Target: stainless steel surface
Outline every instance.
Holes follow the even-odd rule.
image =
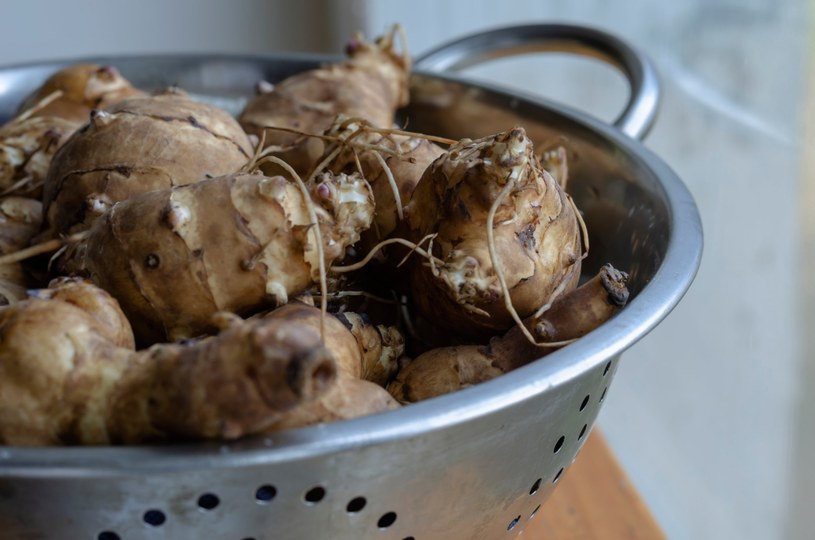
[[[416,60],[415,67],[419,70],[441,73],[457,72],[471,66],[506,56],[548,51],[568,52],[601,59],[618,68],[626,77],[630,85],[629,99],[622,112],[612,125],[633,138],[641,139],[645,136],[655,120],[658,108],[660,91],[657,73],[648,57],[615,36],[599,30],[586,27],[564,24],[534,24],[500,28],[467,36],[429,51]]]
[[[516,537],[573,460],[593,424],[617,366],[619,354],[657,325],[677,303],[694,277],[701,256],[702,234],[696,206],[682,183],[662,161],[632,138],[583,114],[537,100],[440,75],[418,73],[413,77],[411,105],[405,112],[412,129],[455,137],[476,137],[522,124],[538,143],[563,135],[569,140],[571,189],[592,233],[588,274],[608,261],[631,273],[633,297],[628,306],[608,323],[577,342],[533,364],[473,388],[371,417],[289,431],[271,437],[229,444],[110,448],[0,448],[0,530],[11,539],[276,539],[287,538],[487,539]],[[222,99],[246,97],[259,77],[274,81],[326,59],[314,57],[171,57],[107,59],[138,85],[152,88],[174,82],[196,93]],[[59,63],[0,69],[0,118],[10,115],[19,100]]]

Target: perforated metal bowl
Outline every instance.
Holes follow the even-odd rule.
[[[697,208],[682,183],[664,163],[635,140],[649,128],[658,100],[655,78],[647,60],[612,36],[585,28],[539,25],[497,31],[453,43],[420,59],[413,80],[412,103],[406,112],[412,129],[454,137],[478,137],[523,124],[534,141],[565,134],[570,146],[570,189],[591,231],[591,257],[585,266],[589,275],[606,261],[631,273],[632,301],[615,318],[581,340],[530,365],[479,386],[375,416],[283,432],[272,437],[227,444],[109,448],[0,448],[0,537],[9,539],[100,540],[205,539],[209,540],[334,539],[497,539],[517,537],[562,478],[590,431],[616,371],[620,353],[657,325],[673,308],[690,285],[700,260],[702,237]],[[473,56],[490,57],[517,50],[552,48],[587,51],[610,60],[629,76],[633,98],[615,126],[606,125],[576,111],[531,97],[432,72],[466,65]],[[175,83],[193,92],[230,103],[250,94],[257,79],[277,80],[327,59],[310,56],[206,56],[95,58],[116,66],[136,85],[150,88]],[[66,61],[0,69],[0,117],[8,117],[25,94]]]

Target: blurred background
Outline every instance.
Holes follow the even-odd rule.
[[[599,422],[614,451],[670,539],[807,539],[815,528],[815,467],[809,457],[815,454],[815,333],[815,74],[813,3],[805,0],[683,0],[668,3],[643,0],[581,1],[392,0],[388,1],[273,0],[77,1],[40,0],[5,4],[0,26],[0,65],[85,55],[172,52],[341,52],[343,44],[356,29],[371,37],[398,21],[405,27],[414,56],[455,37],[498,26],[536,21],[581,23],[609,31],[648,53],[662,77],[664,96],[661,112],[645,144],[665,160],[687,184],[700,209],[705,231],[705,252],[699,276],[681,305],[651,334],[626,352]],[[537,54],[470,69],[470,76],[512,85],[580,108],[611,122],[627,99],[626,81],[611,68],[586,59]]]

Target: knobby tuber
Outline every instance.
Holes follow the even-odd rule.
[[[400,30],[395,27],[391,33],[371,43],[357,36],[347,46],[348,59],[341,63],[329,64],[317,69],[297,74],[274,85],[261,86],[263,91],[246,105],[238,118],[246,132],[265,137],[265,144],[303,176],[309,175],[324,151],[324,144],[320,139],[269,128],[283,128],[296,130],[308,134],[321,134],[329,128],[338,114],[364,119],[374,125],[387,128],[393,124],[396,110],[407,104],[410,59],[406,51],[398,53],[395,48],[396,33]],[[268,173],[279,171],[266,168]]]
[[[336,172],[353,172],[359,169],[364,178],[371,184],[376,207],[374,221],[370,229],[363,233],[361,247],[362,251],[370,249],[379,242],[402,232],[399,228],[403,219],[404,207],[410,202],[415,188],[423,174],[433,161],[444,153],[444,149],[425,137],[405,135],[375,128],[363,121],[341,115],[326,132],[327,136],[336,138],[337,142],[328,145],[324,157],[333,157],[328,164],[328,168]]]
[[[74,64],[66,67],[53,74],[38,88],[23,101],[18,114],[36,108],[35,116],[55,118],[60,118],[76,124],[82,124],[88,121],[89,113],[94,109],[104,109],[125,99],[143,96],[144,92],[132,86],[128,80],[123,77],[115,67],[95,64]],[[43,100],[57,93],[59,95],[43,107],[37,107]]]
[[[534,336],[544,344],[555,344],[554,348],[532,345],[518,327],[513,327],[503,336],[492,338],[488,345],[471,345],[436,348],[419,356],[400,370],[395,381],[387,387],[395,398],[403,403],[415,402],[462,389],[494,378],[542,357],[564,344],[581,337],[605,322],[625,305],[628,299],[627,281],[629,276],[606,264],[596,276],[584,284],[560,297],[542,315],[529,317],[525,323]]]
[[[52,159],[56,151],[81,124],[54,117],[31,116],[23,118],[17,118],[0,127],[0,193],[28,195],[34,197],[39,197]]]
[[[398,366],[397,362],[404,350],[404,338],[396,328],[380,325],[372,325],[361,315],[353,313],[327,315],[323,337],[325,346],[335,354],[338,371],[336,384],[317,399],[301,404],[280,416],[266,431],[270,432],[317,423],[356,418],[396,408],[400,406],[383,386],[395,372]],[[266,319],[277,319],[318,331],[320,327],[320,309],[303,304],[291,303],[266,315]]]
[[[383,386],[392,378],[398,368],[398,361],[404,351],[404,338],[396,327],[372,324],[365,315],[351,312],[327,314],[325,329],[324,340],[329,348],[337,353],[338,367],[352,377],[367,380]],[[312,306],[296,302],[292,302],[269,313],[266,317],[284,319],[318,330],[320,329],[320,310]]]
[[[154,96],[124,100],[104,111],[95,109],[91,114],[90,122],[77,131],[54,155],[45,182],[43,200],[48,237],[85,230],[115,203],[145,192],[193,183],[206,178],[235,172],[245,165],[253,153],[249,138],[229,114],[213,106],[195,101],[178,91],[170,91]]]
[[[241,314],[284,303],[319,280],[319,257],[308,212],[309,204],[316,212],[323,245],[321,251],[327,265],[343,256],[345,248],[358,240],[360,231],[368,227],[372,219],[373,205],[368,184],[356,175],[323,174],[310,188],[311,198],[307,201],[296,185],[284,178],[242,173],[215,178],[176,188],[152,191],[117,204],[93,225],[87,237],[74,251],[75,265],[84,270],[94,282],[114,295],[127,315],[141,343],[188,338],[211,330],[211,315],[218,311],[229,311]]]
[[[86,303],[70,302],[56,293],[37,297],[0,309],[0,333],[4,340],[0,352],[0,444],[27,445],[136,443],[165,440],[232,439],[263,431],[283,413],[298,404],[318,397],[335,383],[336,368],[332,353],[321,342],[319,333],[284,320],[262,319],[234,324],[216,336],[190,344],[162,344],[137,352],[113,343]]]
[[[124,99],[141,95],[141,91],[134,88],[113,67],[90,64],[76,64],[56,72],[24,101],[17,115],[0,128],[0,195],[14,193],[40,198],[42,194],[42,188],[53,155],[72,133],[88,120],[91,110],[95,108],[105,108]]]
[[[580,275],[582,253],[580,224],[572,202],[549,174],[541,168],[534,154],[532,143],[521,127],[475,141],[465,139],[452,146],[426,170],[414,192],[405,217],[415,241],[434,233],[433,253],[441,262],[417,262],[411,275],[411,290],[422,292],[413,296],[418,314],[432,323],[466,336],[477,336],[485,331],[505,331],[512,325],[513,315],[507,308],[506,289],[512,306],[520,317],[527,317],[538,308],[574,287]]]
[[[135,341],[131,326],[116,300],[109,293],[87,281],[80,278],[60,277],[51,281],[46,289],[34,289],[27,292],[30,297],[42,300],[52,300],[73,305],[79,308],[95,320],[94,333],[116,346],[131,349],[135,349]]]

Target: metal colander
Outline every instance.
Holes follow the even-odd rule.
[[[569,140],[570,188],[591,232],[591,254],[584,267],[588,276],[607,261],[631,274],[632,300],[615,318],[577,342],[502,377],[456,393],[365,418],[286,431],[273,436],[234,443],[103,448],[34,448],[0,447],[0,537],[11,539],[105,540],[204,539],[210,540],[351,539],[433,540],[514,538],[521,533],[570,466],[592,427],[615,373],[621,352],[657,325],[678,302],[692,281],[701,257],[702,233],[695,204],[683,185],[670,169],[636,140],[651,124],[658,100],[656,80],[646,59],[611,35],[585,28],[557,25],[539,25],[498,30],[452,43],[419,59],[412,83],[412,103],[405,113],[412,129],[457,138],[483,136],[522,124],[534,141],[561,135]],[[434,74],[514,51],[553,49],[587,52],[611,61],[628,76],[633,96],[620,119],[612,127],[566,107],[448,75]],[[114,65],[137,86],[152,88],[173,83],[200,95],[233,103],[249,94],[258,79],[274,81],[327,60],[312,56],[238,56],[189,55],[90,59]],[[65,61],[0,69],[0,117],[8,117],[23,97]]]

